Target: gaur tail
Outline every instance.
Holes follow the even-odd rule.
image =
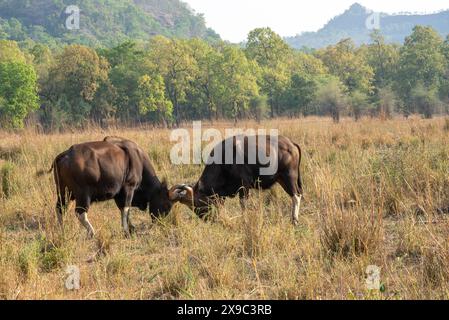
[[[51,168],[48,170],[39,170],[36,174],[37,177],[41,177],[48,174],[52,173],[56,166],[56,164],[61,158],[67,154],[67,151],[66,151],[57,156],[56,158],[52,164]]]
[[[303,195],[302,179],[301,178],[300,166],[302,158],[302,151],[299,145],[295,143],[295,145],[297,148],[299,153],[298,168],[298,182],[297,180],[298,185],[301,195]]]

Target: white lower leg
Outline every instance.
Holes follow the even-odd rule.
[[[80,222],[86,229],[89,237],[93,237],[95,233],[95,232],[91,224],[88,219],[87,214],[88,213],[83,213],[79,215],[78,214],[78,218]]]
[[[296,225],[299,223],[299,214],[302,196],[303,195],[296,195],[292,197],[292,216],[293,224]]]
[[[125,235],[129,236],[130,235],[129,224],[129,213],[130,209],[129,207],[125,207],[121,212],[122,224],[123,230],[125,234]]]

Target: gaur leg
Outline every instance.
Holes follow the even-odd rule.
[[[128,216],[128,226],[130,233],[130,234],[134,234],[135,233],[135,229],[136,229],[132,222],[130,218],[131,214],[131,209],[129,209]]]
[[[292,223],[297,226],[299,222],[299,214],[302,197],[302,191],[298,184],[298,180],[295,174],[287,174],[281,176],[279,182],[283,189],[288,193],[292,200]]]
[[[66,200],[59,196],[56,205],[56,211],[58,222],[61,228],[63,228],[63,214],[66,207]]]
[[[80,222],[86,229],[88,233],[88,238],[92,239],[95,233],[95,232],[91,224],[88,219],[87,213],[90,205],[90,201],[86,199],[81,201],[77,200],[76,203],[76,208],[75,210],[78,218]]]
[[[67,205],[70,201],[70,198],[66,191],[65,187],[58,188],[57,195],[56,211],[58,222],[62,229],[63,225],[63,216],[65,212],[67,209]]]
[[[299,221],[299,213],[301,204],[302,196],[303,195],[294,195],[292,198],[292,222],[294,225],[298,225]]]
[[[126,237],[130,237],[135,228],[134,227],[130,221],[130,209],[132,204],[132,200],[134,195],[134,188],[130,187],[126,187],[128,188],[124,188],[123,193],[122,201],[116,201],[119,208],[121,212],[121,216],[122,226],[124,233]]]
[[[130,191],[126,192],[123,190],[119,195],[119,196],[115,198],[115,201],[121,213],[121,218],[122,228],[126,237],[129,237],[135,230],[135,228],[130,219],[131,210],[132,196],[130,201],[128,201],[128,206],[127,203],[127,197],[129,200],[129,192]]]

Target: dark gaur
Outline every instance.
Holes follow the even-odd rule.
[[[255,147],[247,136],[236,136],[223,141],[212,150],[210,157],[213,157],[216,150],[221,149],[222,159],[222,164],[207,164],[198,182],[193,186],[184,184],[173,187],[173,193],[177,200],[191,208],[199,217],[203,217],[210,211],[210,206],[229,197],[239,196],[242,209],[245,209],[245,201],[249,194],[249,189],[270,189],[274,184],[279,183],[292,199],[292,220],[294,225],[298,224],[300,204],[303,194],[300,172],[301,150],[299,146],[284,136],[278,136],[278,142],[277,149],[270,136],[260,135],[255,138]],[[257,156],[257,164],[249,164],[247,151],[255,149],[268,155],[275,151],[273,158],[278,160],[277,170],[274,174],[266,175],[260,175],[260,169],[269,166],[263,164]],[[225,155],[229,148],[232,148],[233,164],[226,164]],[[236,155],[243,150],[244,154],[245,164],[237,164]],[[243,140],[244,148],[240,145]],[[263,138],[265,143],[260,143]]]
[[[75,145],[66,151],[57,156],[52,167],[56,184],[58,198],[56,207],[59,223],[63,223],[62,214],[68,200],[76,200],[76,213],[80,222],[87,230],[90,237],[94,236],[94,230],[87,217],[87,213],[92,203],[114,199],[121,212],[122,226],[127,237],[134,228],[130,222],[129,213],[131,207],[136,207],[142,210],[148,210],[154,215],[165,215],[170,211],[175,199],[180,197],[168,190],[166,181],[161,182],[158,178],[147,154],[134,142],[116,137],[106,137],[103,141],[91,142]]]

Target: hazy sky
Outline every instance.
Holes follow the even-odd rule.
[[[182,0],[189,4],[196,12],[205,14],[207,25],[219,33],[223,39],[235,42],[239,42],[245,39],[249,31],[258,27],[269,27],[283,36],[292,36],[304,31],[316,31],[332,18],[338,14],[342,13],[357,0],[228,0]],[[359,3],[372,10],[390,13],[406,11],[432,12],[449,8],[449,0],[358,0]]]

